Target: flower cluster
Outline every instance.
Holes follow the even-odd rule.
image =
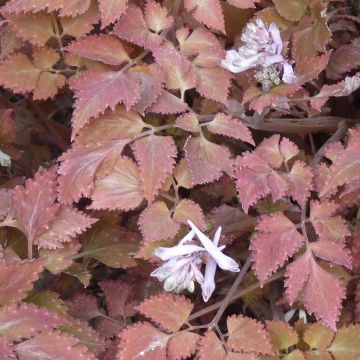
[[[226,58],[221,63],[222,67],[234,73],[239,73],[254,68],[260,68],[265,71],[264,76],[269,72],[268,67],[272,68],[270,72],[277,71],[283,71],[282,80],[286,83],[294,83],[296,80],[291,64],[282,56],[283,44],[281,38],[279,29],[275,23],[271,23],[270,26],[266,26],[262,19],[258,18],[255,23],[248,23],[240,39],[245,43],[237,50],[230,50],[226,52]]]
[[[186,289],[191,292],[193,292],[196,280],[201,285],[203,298],[206,303],[215,289],[215,281],[214,279],[217,265],[224,270],[235,272],[239,271],[239,265],[231,258],[222,253],[225,246],[218,246],[222,229],[219,227],[216,232],[212,241],[203,233],[189,220],[188,223],[192,230],[175,246],[168,248],[164,247],[160,247],[155,250],[154,254],[165,262],[164,264],[152,272],[151,276],[157,277],[160,281],[164,281],[164,289],[167,291],[174,291],[178,293]],[[200,270],[203,263],[206,264],[204,276]],[[195,236],[200,241],[196,242]]]

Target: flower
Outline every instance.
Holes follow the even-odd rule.
[[[275,23],[272,23],[267,27],[262,19],[258,18],[255,23],[248,23],[240,39],[245,43],[237,50],[230,50],[226,52],[226,58],[221,61],[221,66],[226,69],[234,73],[239,73],[259,66],[265,68],[275,65],[283,70],[282,80],[286,83],[294,83],[296,80],[291,64],[282,56],[283,44],[281,38],[279,29]]]
[[[215,281],[214,279],[217,266],[224,270],[235,272],[240,270],[238,264],[230,257],[221,252],[226,246],[218,246],[221,233],[221,227],[218,228],[212,241],[203,233],[189,220],[187,221],[192,230],[175,246],[167,248],[162,246],[154,250],[154,254],[165,262],[165,263],[151,273],[151,276],[157,277],[160,281],[164,281],[164,290],[169,291],[181,292],[186,289],[191,292],[194,292],[195,281],[201,285],[203,298],[206,303],[215,289]],[[205,277],[200,270],[203,263],[205,263]],[[198,242],[193,239],[197,236]]]

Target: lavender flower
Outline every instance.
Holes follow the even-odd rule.
[[[201,285],[203,298],[206,303],[215,289],[215,283],[214,278],[217,265],[224,270],[235,272],[239,272],[239,265],[231,258],[222,253],[224,246],[218,246],[221,233],[221,227],[218,228],[212,241],[204,234],[190,221],[187,221],[192,230],[175,246],[169,248],[159,247],[153,253],[165,262],[165,263],[151,273],[151,276],[157,277],[160,281],[164,281],[164,289],[167,291],[174,291],[178,293],[186,289],[191,292],[194,292],[195,281]],[[202,274],[200,270],[203,263],[206,263],[205,274],[205,278]],[[196,235],[198,241],[194,240]]]
[[[286,83],[294,83],[296,80],[291,64],[282,56],[283,44],[278,27],[274,22],[268,28],[264,23],[262,19],[258,18],[255,23],[248,23],[240,39],[245,43],[237,50],[230,50],[226,52],[226,58],[221,63],[222,67],[234,73],[239,73],[255,67],[267,68],[275,65],[278,69],[283,71],[282,80]]]

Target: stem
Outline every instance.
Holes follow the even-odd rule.
[[[312,164],[312,168],[315,169],[321,161],[328,145],[341,139],[342,139],[346,132],[348,127],[346,121],[342,120],[344,121],[339,122],[338,125],[336,132],[325,142],[317,152],[313,160]]]
[[[218,323],[230,302],[236,291],[250,267],[251,265],[252,259],[252,255],[250,255],[247,259],[241,270],[237,276],[231,288],[222,302],[220,307],[218,311],[213,319],[210,324],[209,329],[210,330],[217,326]]]
[[[205,315],[218,309],[222,305],[223,301],[219,301],[209,306],[194,313],[190,316],[188,320],[191,321],[201,317]],[[260,287],[259,283],[257,282],[245,288],[240,290],[233,295],[229,302],[229,304],[235,301]],[[264,282],[264,285],[280,279],[284,276],[284,271],[281,271],[272,276]]]

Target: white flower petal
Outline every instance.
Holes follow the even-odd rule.
[[[283,64],[283,74],[282,79],[285,83],[290,84],[295,83],[296,81],[296,75],[295,75],[292,67],[289,63],[285,62]]]
[[[205,234],[203,234],[189,219],[188,223],[195,232],[200,241],[208,253],[213,257],[217,264],[221,269],[236,272],[240,271],[238,264],[231,258],[222,253]]]
[[[155,249],[153,253],[162,260],[165,261],[169,260],[171,258],[186,255],[191,254],[195,252],[200,252],[205,251],[205,249],[199,246],[193,245],[177,245],[177,246],[166,248],[168,247],[159,247]]]

